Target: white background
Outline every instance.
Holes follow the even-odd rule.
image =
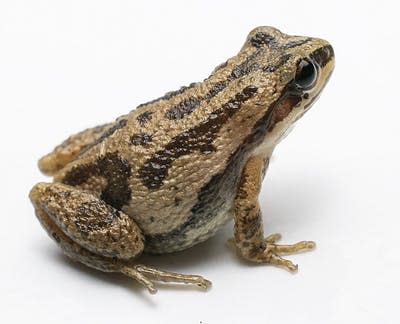
[[[0,260],[0,322],[5,323],[296,323],[399,323],[400,226],[399,71],[399,47],[400,31],[396,1],[201,1],[44,1],[1,0],[0,5],[0,96],[1,186],[0,241],[2,253]],[[293,242],[304,239],[315,240],[319,247],[313,252],[289,257],[300,266],[296,275],[271,266],[252,266],[240,261],[225,243],[232,234],[231,222],[215,238],[185,252],[160,257],[145,256],[141,262],[180,272],[200,274],[213,281],[213,288],[207,293],[196,289],[162,286],[156,296],[149,295],[141,286],[118,274],[105,274],[68,261],[40,227],[27,196],[33,183],[45,180],[36,167],[37,160],[70,134],[91,126],[113,120],[143,102],[208,76],[214,67],[237,53],[250,29],[260,25],[273,25],[287,33],[321,37],[330,41],[336,52],[336,70],[320,99],[277,150],[264,184],[261,200],[266,233],[282,232],[284,242]]]

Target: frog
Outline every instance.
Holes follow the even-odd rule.
[[[205,289],[211,287],[211,282],[202,276],[172,272],[141,264],[138,260],[142,253],[165,254],[185,250],[212,237],[230,220],[234,219],[232,243],[239,257],[249,262],[275,265],[294,272],[299,267],[282,255],[315,249],[314,241],[302,241],[289,245],[277,244],[281,234],[264,235],[263,222],[259,200],[261,186],[275,147],[301,117],[309,110],[329,80],[334,67],[334,51],[328,41],[319,38],[288,35],[273,27],[260,26],[250,32],[238,54],[219,64],[204,81],[192,83],[139,106],[112,122],[88,129],[71,136],[38,161],[39,168],[46,175],[54,177],[52,182],[40,182],[31,189],[29,196],[38,219],[44,229],[69,258],[104,272],[119,272],[137,281],[153,293],[157,292],[157,282],[196,285]]]

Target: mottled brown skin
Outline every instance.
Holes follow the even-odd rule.
[[[107,124],[85,130],[77,134],[73,135],[66,140],[55,148],[51,153],[43,157],[39,162],[40,168],[43,173],[47,175],[52,175],[78,156],[82,151],[101,137],[105,130],[109,128],[111,124]]]
[[[271,27],[259,27],[252,31],[238,54],[217,67],[209,77],[202,82],[192,84],[145,104],[112,123],[84,131],[71,137],[39,161],[39,167],[45,173],[54,176],[54,183],[39,183],[32,190],[30,196],[40,221],[47,231],[70,257],[102,271],[120,271],[138,280],[154,293],[155,289],[150,279],[157,280],[192,283],[207,287],[210,283],[201,277],[176,274],[134,264],[134,260],[144,251],[154,253],[166,253],[186,249],[210,237],[231,218],[235,218],[235,244],[239,254],[248,260],[276,264],[293,270],[297,267],[289,261],[280,258],[278,253],[288,253],[313,248],[314,242],[300,242],[292,246],[275,245],[278,235],[273,235],[264,239],[258,197],[261,184],[272,151],[289,127],[307,111],[323,88],[333,70],[334,58],[332,47],[324,40],[313,38],[286,35]],[[304,61],[312,67],[311,79],[305,72]]]

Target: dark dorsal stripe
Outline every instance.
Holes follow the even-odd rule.
[[[192,98],[193,100],[197,100],[201,101],[203,99],[209,100],[225,88],[229,83],[231,81],[247,74],[255,70],[255,66],[249,68],[249,63],[255,59],[261,52],[259,51],[255,51],[241,63],[234,67],[231,74],[228,79],[222,82],[213,85],[209,92],[202,98]],[[155,103],[162,100],[168,100],[178,95],[183,93],[187,90],[192,88],[199,83],[192,83],[188,86],[182,86],[180,89],[173,91],[167,93],[163,96],[139,105],[136,109]],[[217,67],[216,71],[223,69],[227,66],[227,62],[225,62]],[[147,120],[141,123],[138,116],[138,119],[142,126]],[[190,114],[194,109],[187,113]],[[173,106],[170,110],[174,110]],[[145,112],[140,115],[146,114]],[[195,109],[198,107],[197,105]],[[177,108],[174,109],[178,110]]]
[[[174,91],[167,92],[161,99],[168,100],[174,97],[179,94],[181,94],[186,91],[186,90],[194,87],[197,83],[194,82],[194,83],[189,84],[189,86],[183,86],[179,89]]]
[[[93,145],[96,145],[102,142],[107,138],[112,135],[118,130],[121,129],[127,125],[127,119],[122,119],[117,122],[110,128],[104,132],[101,136]]]
[[[166,117],[171,120],[179,120],[190,114],[200,106],[201,100],[209,100],[225,89],[231,82],[260,69],[261,67],[255,60],[262,52],[261,48],[265,46],[275,49],[288,49],[303,45],[311,40],[310,38],[289,42],[281,46],[274,36],[264,32],[260,32],[251,38],[250,43],[258,49],[250,55],[241,63],[233,67],[231,74],[223,81],[218,82],[211,86],[210,90],[202,97],[198,98],[191,97],[183,100],[179,103],[166,111]],[[166,93],[165,95],[161,97],[138,106],[138,108],[162,100],[168,100],[179,94],[183,93],[187,90],[194,87],[197,83],[192,83],[188,86],[184,86],[177,90]],[[278,63],[269,65],[263,68],[264,72],[274,72],[289,60],[291,54],[287,54],[282,57]],[[216,71],[223,69],[227,66],[227,62],[226,62],[217,67]],[[146,122],[141,122],[142,126]]]
[[[167,92],[166,94],[161,97],[155,99],[139,105],[136,109],[162,100],[168,100],[178,95],[183,93],[187,90],[194,87],[197,83],[192,83],[188,86],[183,86],[179,89],[174,91]]]
[[[253,47],[260,48],[265,46],[274,49],[280,48],[283,49],[289,49],[297,47],[302,45],[310,41],[311,39],[312,38],[307,38],[299,40],[289,41],[288,43],[284,44],[279,44],[275,37],[265,32],[259,32],[250,39],[250,43],[251,43]]]
[[[202,100],[209,100],[215,96],[227,87],[231,81],[242,77],[254,71],[258,70],[261,66],[257,63],[253,63],[255,59],[261,52],[257,50],[250,55],[241,63],[237,65],[233,68],[231,73],[226,80],[217,83],[212,86],[208,93],[207,93],[202,97],[197,98],[193,97],[186,98],[174,106],[168,109],[165,114],[166,118],[173,120],[178,120],[182,119],[193,112],[199,107]],[[183,87],[177,91],[170,92],[163,97],[156,99],[155,101],[161,100],[170,99],[178,94],[182,93],[196,84],[192,83],[189,87]],[[228,64],[224,63],[223,65],[224,67]],[[145,123],[141,123],[142,126]],[[144,114],[143,112],[140,116]]]
[[[306,38],[301,40],[291,41],[282,46],[283,49],[289,49],[297,47],[307,43],[307,42],[311,41],[311,38]]]
[[[264,67],[263,66],[263,71],[269,73],[274,72],[286,63],[291,57],[291,55],[290,54],[286,54],[282,56],[277,63],[273,64],[270,64]]]
[[[172,138],[165,148],[154,153],[152,157],[148,159],[138,171],[138,173],[143,183],[147,188],[152,190],[157,189],[163,184],[163,180],[167,177],[169,169],[175,160],[182,156],[190,154],[195,151],[199,151],[205,154],[209,154],[215,150],[213,143],[219,131],[224,124],[241,108],[242,104],[252,97],[257,92],[258,88],[254,86],[248,86],[219,108],[212,113],[202,122],[198,125]]]
[[[275,37],[265,32],[260,32],[256,34],[250,39],[250,43],[253,44],[251,45],[257,48],[260,48],[266,45],[270,47],[274,48],[278,46],[278,42],[276,41]]]
[[[250,55],[241,63],[237,65],[233,68],[231,73],[226,80],[218,82],[212,86],[208,93],[204,97],[205,100],[209,100],[215,96],[227,87],[231,81],[235,80],[259,69],[260,67],[258,63],[254,62],[255,58],[262,52],[257,50]]]
[[[95,146],[101,143],[106,139],[112,135],[118,130],[121,129],[126,126],[128,121],[126,119],[122,119],[117,122],[113,123],[115,124],[109,128],[103,132],[103,133],[100,137],[85,148],[79,155],[80,156],[82,155],[90,149]]]
[[[166,117],[171,120],[178,120],[183,118],[191,113],[197,108],[198,108],[200,104],[200,100],[199,100],[195,98],[186,98],[176,105],[166,111]]]
[[[226,88],[229,82],[229,80],[223,80],[225,81],[221,81],[214,84],[209,91],[204,97],[205,100],[209,100],[210,99]]]
[[[136,146],[143,145],[145,145],[151,142],[152,142],[152,135],[148,134],[144,132],[139,132],[141,133],[137,133],[131,136],[131,143]]]
[[[149,121],[152,119],[152,114],[154,114],[150,111],[145,111],[136,117],[140,125],[143,126]]]

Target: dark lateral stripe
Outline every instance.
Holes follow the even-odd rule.
[[[274,129],[275,125],[283,120],[291,113],[293,109],[301,100],[301,96],[294,94],[288,94],[278,103],[275,106],[272,113],[269,124],[268,128],[268,132],[272,131]]]
[[[242,104],[252,97],[257,92],[258,88],[254,86],[248,86],[219,108],[212,113],[201,123],[197,126],[190,129],[176,136],[166,145],[164,149],[158,151],[149,159],[148,159],[138,171],[140,177],[144,185],[149,189],[154,190],[159,188],[168,174],[169,169],[175,160],[182,156],[190,154],[195,151],[199,151],[205,154],[208,154],[214,151],[213,143],[219,131],[224,124],[241,108]]]

